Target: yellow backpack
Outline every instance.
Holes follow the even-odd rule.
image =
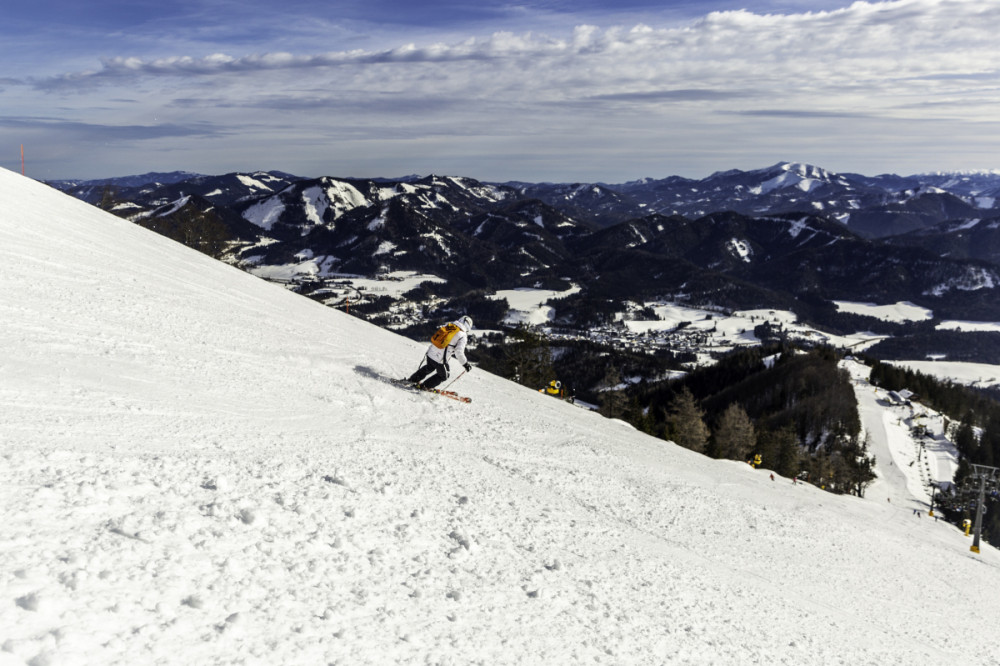
[[[436,347],[440,349],[446,349],[455,335],[455,334],[461,330],[455,323],[448,323],[437,330],[431,339],[431,343]]]

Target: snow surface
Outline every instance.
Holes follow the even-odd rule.
[[[935,286],[925,292],[930,295],[941,296],[953,290],[966,291],[976,291],[980,289],[993,289],[997,283],[997,275],[993,270],[977,266],[967,266],[963,275]]]
[[[262,190],[271,191],[274,189],[259,180],[243,174],[238,174],[236,176],[241,183],[247,187]],[[266,176],[269,174],[258,174]]]
[[[985,388],[1000,387],[1000,364],[990,364],[967,362],[943,361],[925,361],[905,360],[903,361],[890,361],[891,364],[902,366],[927,375],[961,384]]]
[[[497,291],[492,297],[496,299],[503,298],[507,300],[509,307],[504,323],[515,325],[522,323],[537,326],[545,326],[555,319],[556,311],[554,307],[545,304],[548,300],[564,298],[579,292],[581,287],[574,285],[568,290],[564,291],[530,288],[521,288]]]
[[[733,238],[727,242],[727,248],[732,253],[741,258],[744,262],[749,263],[751,262],[752,248],[746,240],[735,238]]]
[[[808,193],[823,185],[825,180],[828,176],[820,170],[799,164],[784,165],[784,171],[775,177],[764,182],[750,190],[755,195],[767,194],[778,189],[794,187]],[[822,177],[824,180],[817,180]]]
[[[936,328],[939,330],[952,330],[970,332],[1000,332],[1000,322],[961,321],[953,320],[941,322]]]
[[[838,496],[731,461],[715,461],[477,370],[454,384],[472,404],[404,392],[378,379],[412,373],[426,347],[300,297],[6,170],[0,170],[0,505],[0,664],[578,664],[997,664],[1000,656],[995,630],[1000,611],[1000,555],[988,545],[976,556],[958,529],[912,512],[927,507],[895,464],[866,499]],[[874,401],[863,406],[866,423],[883,413]]]
[[[658,320],[624,320],[624,324],[632,333],[669,332],[684,324],[684,331],[712,332],[712,344],[717,347],[744,345],[760,343],[752,331],[756,326],[765,322],[781,326],[785,330],[800,337],[814,340],[819,343],[861,350],[873,345],[885,337],[868,332],[860,332],[844,336],[825,333],[799,323],[797,315],[789,311],[763,309],[735,311],[729,313],[693,307],[671,302],[654,302],[643,303],[657,312]],[[619,313],[617,317],[625,319],[624,313]]]
[[[329,201],[321,187],[316,186],[305,189],[301,194],[304,204],[304,210],[307,218],[313,225],[320,225],[324,224],[324,215],[329,206]],[[308,233],[304,229],[302,233]]]
[[[878,305],[871,303],[862,303],[843,301],[834,301],[838,311],[877,318],[882,320],[899,323],[928,320],[933,318],[933,311],[906,301],[901,301],[894,304]]]
[[[931,484],[950,484],[958,467],[958,455],[954,446],[945,436],[945,417],[919,404],[892,404],[885,390],[876,388],[867,381],[871,369],[857,362],[843,362],[843,366],[849,371],[853,379],[864,431],[862,437],[867,436],[871,446],[870,452],[881,464],[879,468],[880,476],[868,490],[867,496],[871,501],[884,498],[889,502],[929,505],[931,500]],[[924,437],[913,437],[912,428],[922,425],[928,434]]]
[[[275,196],[256,203],[243,212],[244,219],[266,230],[271,230],[274,223],[278,221],[285,208],[279,197]]]

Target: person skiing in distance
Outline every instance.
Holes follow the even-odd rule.
[[[449,361],[452,357],[460,362],[466,372],[471,371],[472,367],[465,354],[469,333],[473,327],[472,319],[466,315],[441,327],[432,337],[431,342],[426,353],[424,361],[418,369],[407,381],[420,387],[428,389],[433,389],[440,385],[449,375]]]

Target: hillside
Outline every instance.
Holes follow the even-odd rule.
[[[0,172],[0,457],[0,664],[271,663],[610,664],[988,664],[1000,661],[994,626],[1000,610],[1000,553],[988,546],[977,556],[956,528],[912,513],[927,506],[910,492],[898,462],[863,499],[834,495],[734,462],[714,461],[477,370],[454,385],[474,401],[467,405],[400,391],[377,378],[411,373],[425,346],[310,301],[9,171]],[[883,414],[867,401],[866,424]]]

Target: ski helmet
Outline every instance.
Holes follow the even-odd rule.
[[[461,317],[458,321],[464,328],[468,331],[473,329],[473,322],[471,318],[467,315]]]

